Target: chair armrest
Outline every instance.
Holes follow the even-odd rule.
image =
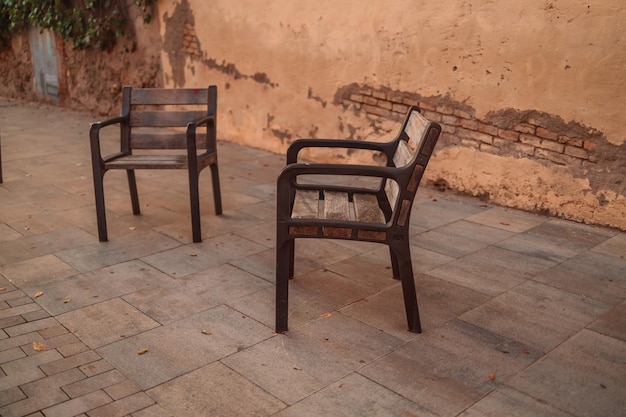
[[[313,147],[320,148],[335,148],[358,149],[376,151],[384,153],[389,161],[392,156],[395,148],[395,144],[393,141],[384,143],[363,141],[345,139],[298,139],[291,143],[287,151],[287,164],[297,163],[297,156],[300,150]]]
[[[215,135],[216,118],[215,114],[211,114],[200,119],[187,124],[187,132],[186,136],[187,140],[187,147],[188,153],[195,157],[196,153],[196,131],[198,127],[205,125],[207,126],[207,133],[206,142],[207,152],[210,152],[211,150],[216,148],[216,133]]]
[[[292,184],[296,177],[302,175],[334,175],[357,176],[364,176],[382,178],[389,178],[398,181],[402,176],[406,175],[406,170],[393,167],[358,165],[322,164],[290,164],[283,168],[279,174],[277,182],[279,190],[281,184]]]
[[[100,141],[99,134],[101,128],[115,124],[121,124],[129,121],[127,116],[118,116],[98,122],[92,123],[90,127],[90,142],[93,161],[97,160],[102,162],[102,158],[100,148]]]

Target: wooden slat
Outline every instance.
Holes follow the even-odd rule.
[[[185,127],[188,123],[196,121],[206,116],[206,111],[196,110],[172,111],[147,110],[147,111],[134,110],[130,116],[130,127]]]
[[[188,165],[186,155],[130,155],[106,163],[106,167],[109,169],[177,169],[186,168]]]
[[[136,133],[135,131],[131,133],[130,146],[133,149],[186,149],[186,133],[184,132],[165,131],[144,133],[145,132]],[[202,149],[206,148],[206,134],[196,133],[196,144],[197,148]]]
[[[392,209],[394,209],[398,196],[399,192],[399,188],[398,184],[394,181],[388,178],[385,184],[385,192],[390,205]]]
[[[292,218],[307,219],[313,219],[318,218],[319,206],[319,194],[317,191],[303,190],[298,190],[296,193],[292,213]]]
[[[347,193],[337,192],[331,192],[327,191],[324,195],[324,219],[341,220],[350,221],[350,207]]]
[[[401,140],[398,142],[398,146],[394,154],[393,159],[394,165],[397,167],[402,167],[408,164],[412,160],[415,150],[410,147],[405,140]]]
[[[383,213],[379,206],[377,197],[372,194],[354,194],[353,198],[356,220],[360,222],[373,223],[385,223]]]
[[[429,124],[429,121],[417,111],[412,111],[406,126],[405,128],[405,132],[416,147],[419,151],[424,135],[424,133]]]
[[[206,105],[208,101],[208,88],[198,89],[149,89],[133,88],[131,94],[131,104],[135,105],[156,104],[204,104]]]

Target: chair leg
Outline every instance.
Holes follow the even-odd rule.
[[[287,257],[289,264],[289,279],[292,279],[294,277],[295,273],[294,261],[295,257],[295,239],[290,239],[288,242],[288,252]]]
[[[220,186],[218,166],[216,163],[210,165],[214,198],[214,202],[215,212],[216,215],[222,215],[222,210],[221,191]]]
[[[290,258],[290,253],[293,247],[293,239],[285,238],[281,236],[282,232],[278,229],[277,234],[276,257],[276,318],[275,329],[278,334],[288,330],[288,301]]]
[[[409,331],[417,333],[421,333],[421,326],[417,299],[410,252],[410,248],[408,242],[405,242],[404,244],[397,246],[393,249],[396,254],[400,273],[400,277],[403,291],[403,295]]]
[[[201,230],[200,212],[199,199],[199,191],[198,187],[199,179],[199,173],[190,171],[189,174],[189,182],[190,202],[191,214],[192,228],[192,232],[193,242],[198,243],[202,241]]]
[[[93,177],[97,220],[99,240],[100,242],[104,242],[108,241],[106,217],[103,180],[104,176],[104,172],[100,171],[98,168],[94,167]]]
[[[140,214],[140,208],[139,204],[137,187],[136,183],[135,172],[134,170],[126,170],[128,181],[131,200],[132,210],[134,215]]]
[[[389,249],[392,266],[393,279],[398,280],[400,280],[400,273],[397,256],[396,255],[394,251],[390,248]]]

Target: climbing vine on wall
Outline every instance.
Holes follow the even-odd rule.
[[[64,39],[72,41],[76,48],[99,48],[104,49],[114,45],[118,38],[127,34],[129,19],[129,0],[0,0],[0,43],[6,45],[9,41],[12,33],[17,33],[31,26],[51,30]],[[132,0],[132,4],[138,7],[143,15],[144,23],[149,23],[152,17],[151,11],[156,0]]]

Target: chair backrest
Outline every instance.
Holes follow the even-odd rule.
[[[398,181],[387,180],[385,184],[384,189],[392,210],[392,219],[396,226],[407,227],[413,201],[421,179],[441,132],[441,127],[438,123],[429,121],[422,115],[418,107],[410,107],[398,139],[398,144],[393,157],[393,165],[403,172]]]
[[[133,88],[125,85],[122,92],[122,116],[127,116],[129,121],[122,128],[122,147],[128,149],[186,149],[186,133],[184,129],[189,123],[197,121],[204,117],[216,114],[217,98],[217,90],[215,86],[199,89],[185,88],[177,89],[155,88]],[[196,138],[197,148],[208,148],[215,147],[215,119],[205,129],[199,130]]]

